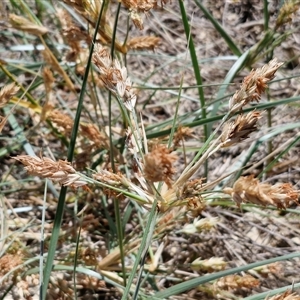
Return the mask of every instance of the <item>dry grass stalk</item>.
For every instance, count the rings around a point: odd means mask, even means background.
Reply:
[[[64,186],[70,186],[76,188],[87,185],[86,181],[81,180],[81,177],[71,165],[69,162],[60,160],[56,162],[49,158],[45,157],[41,158],[27,155],[20,155],[13,158],[22,163],[25,167],[29,174],[39,176],[39,177],[51,179],[52,181],[57,182]]]
[[[240,203],[251,203],[265,206],[270,205],[275,206],[279,209],[284,209],[288,207],[294,203],[298,204],[299,193],[292,188],[291,184],[288,183],[282,184],[279,183],[272,186],[272,185],[265,183],[261,183],[252,175],[244,177],[241,177],[234,183],[233,188],[226,187],[223,192],[231,196],[240,208]]]
[[[228,122],[224,125],[221,137],[221,147],[228,147],[238,143],[248,138],[250,134],[256,130],[257,121],[261,118],[260,112],[254,111],[252,111],[246,115],[239,115],[235,121],[233,122]]]
[[[174,154],[171,154],[171,150],[166,147],[167,146],[162,145],[158,145],[149,153],[144,156],[145,164],[143,170],[145,178],[151,182],[155,182],[162,181],[167,184],[169,188],[172,186],[172,177],[175,173],[175,169],[173,168],[173,164],[178,158],[178,156]]]
[[[95,46],[95,51],[93,55],[93,61],[98,68],[100,72],[100,78],[106,88],[118,96],[123,100],[124,104],[129,111],[132,111],[135,105],[136,101],[136,96],[132,88],[132,84],[130,79],[127,75],[127,71],[126,67],[121,67],[120,62],[117,60],[112,61],[109,53],[108,49],[104,48],[99,44]]]
[[[42,35],[47,33],[48,31],[48,29],[46,27],[35,24],[21,16],[18,16],[14,14],[10,14],[9,16],[9,20],[12,26],[16,29],[26,32],[30,34],[37,35]]]
[[[278,69],[283,63],[278,62],[276,58],[275,58],[261,68],[255,69],[257,70],[252,70],[248,76],[244,78],[242,85],[240,90],[236,91],[229,101],[229,110],[233,113],[241,110],[244,106],[250,102],[255,101],[259,101],[262,93],[264,92],[267,87],[267,83],[275,77],[275,73]]]
[[[128,49],[137,50],[150,50],[154,51],[154,50],[158,45],[159,44],[161,39],[157,37],[151,36],[143,36],[139,37],[136,37],[129,40],[127,44]]]

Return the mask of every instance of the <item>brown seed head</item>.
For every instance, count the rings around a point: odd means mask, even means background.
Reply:
[[[30,174],[45,178],[51,179],[52,181],[57,182],[64,186],[70,186],[75,188],[86,185],[87,183],[81,179],[80,175],[77,174],[75,169],[71,165],[69,162],[60,160],[56,162],[49,158],[45,157],[41,158],[27,155],[20,155],[13,158],[22,163],[25,167],[25,168]]]
[[[73,127],[73,120],[67,115],[63,113],[62,113],[58,110],[53,110],[47,113],[47,119],[56,124],[59,128],[63,130],[64,133],[70,133]]]
[[[99,69],[100,73],[100,78],[106,88],[122,99],[127,109],[131,111],[134,107],[136,102],[136,96],[132,88],[132,84],[130,79],[127,75],[127,71],[126,67],[121,67],[120,62],[117,60],[112,61],[109,53],[107,49],[98,44],[95,48],[95,52],[93,55],[93,61]]]
[[[282,184],[279,183],[273,186],[269,184],[265,183],[261,183],[252,175],[244,177],[241,177],[234,183],[233,188],[226,187],[223,192],[232,196],[233,199],[239,207],[241,203],[251,203],[265,206],[270,205],[275,206],[279,209],[284,209],[288,207],[293,203],[298,204],[299,193],[292,188],[291,184],[288,183]]]
[[[255,111],[252,111],[246,115],[239,115],[235,121],[233,122],[228,122],[224,125],[221,137],[222,145],[222,147],[228,147],[238,143],[248,138],[251,133],[257,130],[257,122],[258,120],[261,116],[259,112]]]
[[[276,27],[274,28],[277,28],[284,25],[284,24],[291,23],[292,21],[292,15],[298,11],[300,5],[300,1],[298,0],[286,0],[288,1],[284,1],[284,2],[280,9],[276,22]]]
[[[91,141],[94,142],[95,146],[99,148],[106,148],[106,150],[109,146],[109,144],[108,137],[102,132],[100,132],[97,126],[93,124],[82,124],[81,122],[80,126],[81,132],[83,136],[84,136]]]
[[[137,37],[130,39],[127,45],[128,48],[134,50],[153,50],[157,47],[160,42],[161,39],[157,37],[151,36],[140,36],[142,37]]]
[[[268,297],[264,299],[266,300],[300,300],[300,296],[298,295],[296,294],[298,293],[294,293],[290,290],[288,290],[282,294],[276,295],[272,297]]]
[[[46,27],[35,24],[21,16],[18,16],[14,14],[10,14],[9,17],[10,22],[12,26],[16,29],[35,35],[42,35],[48,32],[48,30]]]
[[[241,87],[233,96],[229,101],[229,108],[232,113],[239,111],[248,103],[254,101],[260,101],[261,95],[267,87],[267,83],[275,77],[275,73],[278,69],[283,63],[279,63],[276,58],[275,58],[261,68],[256,69],[251,71],[249,75],[245,77]]]
[[[253,288],[259,286],[260,282],[260,281],[254,278],[253,276],[246,274],[245,276],[235,275],[229,275],[220,279],[215,283],[215,287],[218,287],[219,289],[226,290],[234,290],[244,288],[248,289]]]
[[[157,145],[150,153],[145,155],[145,159],[144,174],[146,179],[152,182],[164,181],[170,189],[172,180],[171,181],[172,176],[175,172],[175,170],[171,165],[178,159],[177,155],[170,153],[170,149],[163,145]]]
[[[19,91],[19,87],[17,87],[15,83],[11,83],[6,85],[0,90],[0,108],[4,107],[15,94]]]

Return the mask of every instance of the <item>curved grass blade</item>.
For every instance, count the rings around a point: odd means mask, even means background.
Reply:
[[[290,254],[281,256],[274,258],[249,264],[245,266],[233,268],[231,269],[215,273],[210,275],[206,275],[201,277],[192,279],[181,283],[166,289],[166,290],[159,292],[154,295],[155,297],[166,298],[179,294],[196,287],[199,285],[218,279],[225,276],[240,272],[246,271],[254,268],[273,263],[279,261],[300,257],[300,252],[296,252]]]

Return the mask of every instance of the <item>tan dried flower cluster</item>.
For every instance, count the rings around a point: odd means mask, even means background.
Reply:
[[[10,14],[9,17],[10,22],[12,26],[16,29],[26,32],[30,34],[37,35],[42,35],[47,33],[48,31],[49,30],[45,27],[40,25],[35,24],[21,16],[18,16],[14,14]]]
[[[235,121],[233,122],[228,122],[224,125],[221,137],[221,146],[224,147],[228,147],[238,143],[248,138],[251,133],[257,130],[257,122],[261,117],[260,112],[254,111],[252,111],[246,115],[239,115]]]
[[[214,284],[215,288],[218,288],[224,290],[234,290],[243,288],[247,288],[248,289],[253,288],[259,286],[260,282],[259,280],[250,275],[247,274],[243,276],[237,275],[229,275],[224,277],[220,279]]]
[[[41,177],[50,179],[55,182],[59,182],[62,186],[70,186],[74,188],[85,186],[87,183],[83,180],[81,180],[81,176],[77,174],[76,170],[73,168],[69,162],[60,160],[56,162],[49,158],[45,157],[41,158],[27,155],[20,155],[13,158],[22,163],[25,167],[29,174],[35,175]]]
[[[113,173],[107,170],[100,170],[102,171],[93,175],[93,178],[104,183],[108,184],[112,186],[119,187],[128,187],[127,181],[122,174],[118,173]]]
[[[275,30],[279,27],[285,25],[283,24],[291,23],[292,21],[292,15],[298,11],[300,5],[300,1],[298,0],[286,0],[288,1],[284,1],[284,2],[280,9],[276,22]]]
[[[0,90],[0,108],[3,108],[9,101],[19,90],[19,86],[18,88],[15,83],[11,83],[6,85]]]
[[[15,83],[11,83],[9,84],[4,86],[0,91],[0,108],[3,108],[10,100],[19,90],[19,87],[16,86]],[[8,116],[2,118],[1,114],[0,117],[0,131],[1,133],[3,128],[6,123]]]
[[[176,148],[186,139],[184,138],[189,138],[193,136],[193,130],[190,128],[189,127],[179,126],[177,130],[174,135],[173,143],[173,147]]]
[[[141,37],[136,37],[129,40],[127,44],[128,49],[137,50],[153,50],[157,47],[160,42],[161,39],[157,37],[151,36],[139,36]]]
[[[279,183],[272,186],[272,185],[265,183],[261,183],[252,175],[244,177],[241,177],[234,183],[233,188],[226,187],[223,191],[227,194],[231,195],[233,199],[240,208],[240,203],[251,203],[265,206],[270,205],[275,206],[279,209],[284,209],[288,207],[293,203],[298,204],[299,193],[292,188],[291,184],[288,183],[282,184]]]
[[[65,39],[70,48],[70,49],[66,55],[66,60],[69,61],[76,61],[78,57],[78,56],[82,50],[81,45],[81,41],[87,42],[85,43],[90,46],[91,40],[91,39],[88,33],[82,29],[75,25],[70,16],[65,10],[59,9],[57,12],[60,21],[62,25],[62,32]]]
[[[44,67],[43,70],[43,77],[45,86],[46,94],[51,93],[52,89],[52,86],[55,80],[55,79],[52,72],[49,67]]]
[[[133,22],[135,26],[141,30],[143,29],[143,21],[139,14],[141,12],[146,13],[152,9],[157,7],[158,5],[158,1],[152,0],[121,0],[122,4],[128,9],[130,13],[130,17]],[[162,6],[168,2],[167,0],[163,0],[159,2],[161,2],[161,6]]]
[[[93,55],[93,61],[95,65],[99,68],[100,74],[100,79],[103,83],[105,87],[123,100],[124,104],[129,111],[132,111],[135,105],[136,101],[136,96],[132,88],[132,84],[130,79],[127,75],[127,71],[126,67],[121,67],[120,62],[117,60],[112,61],[109,53],[108,49],[105,48],[98,44],[95,48],[95,51]]]
[[[241,110],[244,106],[250,102],[255,101],[259,101],[262,93],[263,93],[267,86],[267,83],[275,77],[275,73],[278,69],[283,63],[278,62],[276,58],[275,58],[261,68],[256,69],[251,71],[249,75],[245,77],[240,90],[236,91],[229,101],[229,109],[231,113],[233,113]]]
[[[177,155],[169,153],[172,151],[163,145],[157,145],[151,152],[145,155],[144,175],[146,179],[152,182],[164,181],[170,188],[172,184],[172,177],[176,171],[173,167],[173,163],[178,159]]]
[[[201,258],[198,258],[191,263],[191,268],[198,271],[200,270],[204,270],[211,273],[212,272],[224,270],[227,265],[223,258],[219,257],[211,257],[210,259],[206,259],[202,260]]]
[[[93,142],[96,147],[101,148],[109,149],[110,145],[109,144],[109,140],[107,136],[102,132],[101,132],[95,124],[85,124],[81,123],[80,126],[80,128],[82,135],[88,139]]]
[[[204,179],[202,178],[198,178],[200,179],[195,179],[187,182],[185,183],[177,190],[176,197],[182,204],[187,206],[188,210],[192,212],[197,216],[204,210],[206,206],[205,202],[201,196],[201,190],[202,192],[205,188],[202,183]]]
[[[48,119],[62,129],[65,134],[66,134],[70,133],[73,127],[74,122],[73,119],[64,113],[63,113],[58,110],[53,110],[47,113],[47,119]]]
[[[11,271],[11,270],[17,266],[21,265],[23,263],[22,259],[23,257],[22,253],[19,252],[18,254],[8,254],[8,253],[4,255],[0,258],[0,277],[4,276],[6,274]]]
[[[287,290],[287,291],[281,294],[273,296],[274,297],[266,297],[265,300],[300,300],[300,296],[296,293],[294,293],[290,290]]]

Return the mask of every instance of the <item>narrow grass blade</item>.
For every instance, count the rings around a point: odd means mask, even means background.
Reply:
[[[62,187],[60,193],[54,222],[53,229],[50,242],[49,247],[48,255],[44,272],[44,280],[42,292],[42,299],[46,300],[47,288],[49,283],[54,260],[56,248],[59,236],[62,219],[64,211],[65,201],[67,191],[67,187]],[[93,39],[91,46],[88,60],[84,76],[80,94],[77,109],[73,127],[71,137],[70,145],[68,149],[68,156],[67,154],[68,161],[72,161],[73,159],[74,152],[77,135],[83,103],[87,81],[90,68],[93,51],[96,38],[102,15],[102,12],[104,5],[105,0],[102,5],[102,8],[98,18]]]
[[[202,3],[198,0],[194,0],[197,6],[201,9],[204,14],[211,22],[222,37],[227,44],[228,46],[235,55],[240,56],[242,55],[242,51],[237,47],[237,43],[232,40],[231,38],[217,20],[213,17]]]
[[[139,250],[135,259],[135,262],[128,280],[124,293],[121,300],[125,300],[129,299],[129,295],[133,281],[137,272],[138,267],[140,263],[141,259],[148,249],[150,245],[153,233],[157,215],[157,200],[155,200],[149,215],[147,224],[143,234],[143,237]]]
[[[229,71],[226,76],[217,94],[216,99],[220,99],[224,97],[227,89],[227,87],[233,80],[236,76],[239,71],[245,66],[248,59],[249,50],[243,53],[234,64]],[[220,106],[220,102],[216,101],[210,114],[212,117],[216,115],[218,111]],[[212,123],[208,125],[208,134],[212,133],[211,132],[212,127],[213,123]]]
[[[176,285],[163,291],[159,292],[154,295],[155,297],[166,298],[179,294],[196,287],[207,282],[218,279],[222,277],[227,276],[232,274],[249,270],[258,267],[276,262],[295,258],[300,256],[300,252],[296,252],[290,254],[266,260],[253,263],[240,267],[234,268],[209,275],[207,275],[189,280]]]
[[[279,294],[286,292],[288,290],[292,291],[295,289],[296,289],[300,288],[300,283],[296,283],[289,286],[281,287],[283,288],[274,289],[271,291],[269,291],[258,294],[248,297],[247,297],[242,300],[259,300],[268,299],[265,297],[269,297],[268,298],[273,296]]]
[[[201,111],[201,115],[202,119],[206,119],[205,99],[202,84],[202,79],[200,69],[198,62],[197,56],[193,40],[191,33],[189,24],[185,9],[184,3],[183,1],[179,1],[180,8],[182,20],[187,40],[194,72],[197,85],[198,85],[198,92],[200,101]],[[205,123],[203,127],[204,131],[204,134],[205,142],[208,138],[208,133],[206,124]],[[208,176],[208,161],[206,161],[205,164],[205,173],[204,177],[207,178]]]

